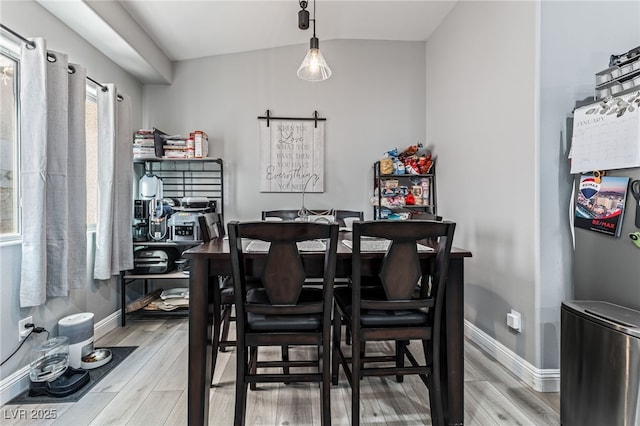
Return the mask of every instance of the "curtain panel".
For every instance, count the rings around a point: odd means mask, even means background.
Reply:
[[[38,306],[45,303],[47,297],[67,296],[69,289],[82,287],[86,280],[86,208],[85,129],[86,71],[78,65],[69,66],[67,55],[56,52],[47,52],[45,39],[35,38],[35,48],[24,44],[21,53],[20,81],[21,147],[22,249],[20,307]]]
[[[131,121],[131,103],[127,95],[118,97],[115,84],[104,84],[105,90],[98,90],[97,102],[98,110],[98,207],[94,272],[94,280],[107,280],[125,270],[133,269],[132,229],[131,225],[133,205],[132,197],[133,177],[132,151],[131,140],[133,133]]]
[[[81,65],[69,64],[67,54],[48,51],[45,39],[34,38],[35,47],[24,43],[21,51],[20,88],[21,175],[22,251],[20,294],[20,307],[42,306],[48,297],[68,296],[70,289],[87,288],[86,184],[86,71]],[[117,95],[115,84],[105,84],[98,92],[98,211],[94,275],[95,280],[107,280],[123,271],[133,268],[132,230],[131,226],[133,175],[131,140],[132,135],[131,102],[127,96]]]

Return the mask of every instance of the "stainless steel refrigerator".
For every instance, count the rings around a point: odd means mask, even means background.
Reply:
[[[608,177],[628,177],[629,181],[621,230],[618,237],[612,236],[575,226],[573,228],[574,235],[573,296],[574,300],[592,300],[610,302],[640,311],[640,239],[636,233],[640,232],[640,222],[636,223],[636,217],[640,208],[639,201],[634,198],[631,188],[631,181],[640,180],[640,167],[601,171]],[[588,110],[593,106],[598,107],[590,117],[597,120],[604,116],[615,124],[618,120],[607,111],[599,108],[601,103],[591,99],[576,102],[576,109]],[[640,133],[640,99],[633,103],[635,107],[627,110],[627,118],[632,117],[633,131]],[[580,176],[588,175],[574,174],[574,215],[580,193]],[[567,136],[570,146],[575,140],[573,131],[575,118],[568,118],[567,123]],[[616,128],[608,128],[612,140],[619,135]],[[634,142],[640,147],[640,137]],[[603,145],[610,141],[605,136]],[[615,98],[609,103],[615,105]],[[630,235],[636,236],[635,241]],[[635,94],[632,99],[636,99]]]
[[[606,177],[625,177],[630,179],[625,194],[624,214],[618,230],[619,237],[608,235],[601,230],[592,230],[574,226],[573,301],[566,301],[561,305],[561,425],[566,426],[598,426],[606,424],[626,426],[640,426],[640,217],[636,220],[640,206],[632,194],[631,183],[635,180],[640,180],[640,167],[605,170]],[[579,203],[578,197],[585,188],[586,176],[581,186],[581,174],[576,174],[574,188],[574,215]],[[566,128],[570,130],[573,123],[569,120]]]
[[[640,248],[636,244],[640,239],[633,240],[630,235],[639,235],[640,229],[635,223],[636,210],[640,207],[628,188],[626,198],[625,209],[620,238],[585,229],[574,227],[575,243],[573,273],[574,300],[593,300],[610,302],[640,311]],[[630,183],[634,180],[640,180],[640,168],[632,168],[607,171],[607,176],[624,176],[630,178]],[[577,184],[574,193],[578,191]]]

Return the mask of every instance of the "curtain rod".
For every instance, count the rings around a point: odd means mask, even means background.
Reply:
[[[0,23],[0,28],[8,32],[25,43],[32,48],[35,48],[36,43],[24,37],[3,24]],[[108,91],[108,88],[92,78],[86,75],[86,79],[90,81],[100,88],[104,92]],[[53,53],[47,52],[47,59],[51,62],[55,62],[57,59]],[[75,67],[69,64],[68,69],[69,73],[71,74],[75,73]],[[121,94],[117,94],[118,101],[123,101],[124,99]]]

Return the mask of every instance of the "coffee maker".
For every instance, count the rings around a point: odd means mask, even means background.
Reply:
[[[162,241],[166,239],[167,235],[167,218],[165,214],[163,203],[163,186],[162,179],[154,174],[150,171],[146,171],[139,181],[139,189],[140,199],[134,202],[134,223],[133,227],[134,239],[138,238],[138,241],[146,241],[150,239],[156,241]]]
[[[133,241],[137,242],[144,241],[148,241],[149,237],[149,227],[148,223],[149,215],[148,211],[149,205],[149,200],[140,199],[136,199],[134,202],[134,209],[132,229]]]

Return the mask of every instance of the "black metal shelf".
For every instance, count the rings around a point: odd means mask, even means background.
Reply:
[[[134,166],[142,165],[145,169],[139,172],[140,177],[144,172],[150,172],[161,178],[163,185],[163,196],[167,198],[202,197],[216,201],[216,211],[223,215],[224,187],[223,183],[224,175],[223,160],[218,158],[165,159],[161,158],[147,158],[143,159],[134,159]]]
[[[198,245],[203,241],[193,240],[195,241],[134,241],[132,246],[138,246],[159,247],[180,247]]]
[[[377,203],[373,205],[373,216],[374,220],[378,220],[382,218],[382,209],[387,209],[394,212],[411,211],[418,211],[434,215],[437,215],[436,184],[435,160],[432,166],[430,173],[424,174],[412,174],[408,173],[400,174],[382,174],[380,171],[380,162],[376,161],[373,166],[374,170],[373,183],[374,192],[377,191],[376,199]],[[382,200],[385,198],[382,193],[383,182],[396,179],[400,182],[411,182],[412,179],[429,179],[429,204],[402,205],[394,206],[388,206],[382,205]],[[405,187],[410,185],[401,185]]]
[[[133,160],[134,169],[139,177],[149,171],[163,180],[163,198],[205,197],[210,200],[216,201],[216,212],[223,215],[224,209],[224,173],[223,160],[218,158],[198,158],[178,159],[156,158],[138,158]],[[144,295],[148,293],[150,281],[171,280],[188,280],[190,276],[179,271],[175,271],[163,274],[135,274],[131,271],[121,271],[121,325],[125,326],[127,316],[188,316],[188,308],[179,308],[173,311],[149,311],[142,309],[126,313],[126,297],[127,285],[137,281],[142,281]],[[201,241],[136,241],[131,243],[135,248],[146,247],[175,247],[179,249],[201,244]]]
[[[184,307],[180,307],[170,311],[158,310],[146,310],[142,309],[135,311],[127,313],[128,316],[137,318],[161,316],[172,317],[188,317],[189,313],[189,308]]]
[[[175,270],[170,272],[162,274],[136,274],[125,272],[122,278],[129,281],[140,280],[160,279],[164,280],[175,279],[188,279],[189,275],[184,273],[180,271]]]

